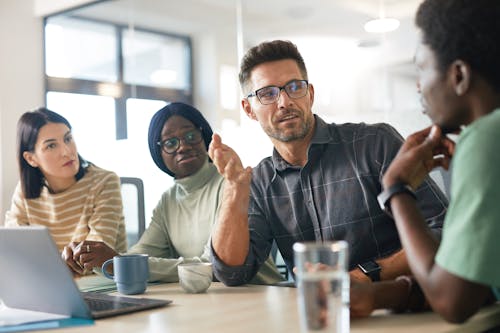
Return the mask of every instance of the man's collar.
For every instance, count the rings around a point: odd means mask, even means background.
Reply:
[[[314,115],[315,119],[315,125],[316,123],[315,131],[313,137],[311,141],[311,144],[325,144],[329,142],[333,139],[331,135],[329,130],[329,126],[323,119],[316,115]]]
[[[317,144],[325,144],[329,142],[333,139],[328,128],[328,124],[321,118],[315,114],[314,115],[315,119],[315,123],[314,132],[310,145]],[[286,160],[284,160],[276,149],[277,148],[273,148],[272,160],[274,168],[278,171],[282,171],[293,166],[289,164]]]

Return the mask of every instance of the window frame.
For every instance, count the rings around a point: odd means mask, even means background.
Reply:
[[[79,94],[103,96],[110,96],[99,93],[99,87],[104,84],[115,88],[116,95],[112,96],[115,102],[115,108],[116,140],[127,139],[127,119],[126,100],[131,98],[161,100],[167,103],[172,101],[188,103],[192,105],[194,92],[193,81],[193,58],[192,41],[189,36],[138,27],[134,27],[134,30],[146,33],[154,34],[169,38],[180,39],[187,45],[189,57],[188,62],[188,89],[179,89],[132,84],[124,82],[124,68],[122,39],[124,31],[129,28],[127,25],[101,20],[81,17],[73,14],[70,18],[111,26],[114,28],[116,41],[117,45],[116,50],[117,82],[109,82],[72,78],[68,78],[52,77],[47,75],[46,60],[46,38],[45,29],[50,19],[62,15],[58,14],[45,17],[43,21],[43,60],[44,82],[44,97],[45,105],[47,105],[47,92],[53,92],[72,93]]]

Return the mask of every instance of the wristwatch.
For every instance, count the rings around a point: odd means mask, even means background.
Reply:
[[[374,282],[376,281],[380,281],[380,274],[381,268],[378,264],[378,263],[373,260],[371,260],[360,264],[358,264],[358,268]]]
[[[378,202],[382,210],[386,212],[390,216],[392,217],[392,213],[390,205],[390,201],[393,196],[400,193],[406,193],[416,199],[416,195],[410,186],[404,183],[398,182],[391,186],[387,189],[380,193],[377,197]]]

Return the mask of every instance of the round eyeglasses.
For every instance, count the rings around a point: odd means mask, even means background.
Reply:
[[[202,135],[201,128],[199,129],[194,129],[187,132],[182,135],[182,137],[172,137],[162,141],[156,143],[162,148],[165,153],[169,154],[173,154],[179,149],[181,141],[185,144],[192,146],[200,143],[203,139]]]
[[[308,88],[308,80],[294,80],[289,82],[285,85],[281,87],[279,86],[269,86],[261,88],[252,93],[246,96],[248,98],[253,97],[257,97],[261,104],[266,105],[272,104],[278,101],[280,97],[281,90],[284,90],[290,98],[295,99],[301,98],[307,94]]]

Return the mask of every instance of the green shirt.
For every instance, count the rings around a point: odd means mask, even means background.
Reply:
[[[436,261],[441,267],[454,274],[468,280],[490,286],[496,290],[497,296],[500,288],[500,262],[498,258],[500,251],[500,151],[498,145],[500,141],[500,108],[475,121],[463,130],[457,142],[453,162],[451,190],[451,198],[443,229],[441,244],[436,257]]]

